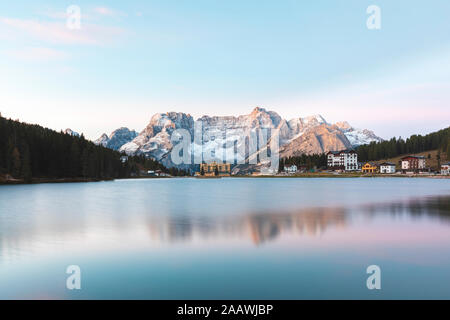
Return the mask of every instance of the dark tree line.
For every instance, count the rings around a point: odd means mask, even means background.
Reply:
[[[29,183],[33,178],[77,178],[100,179],[124,178],[139,174],[140,170],[158,170],[175,175],[183,175],[185,171],[180,171],[176,169],[168,169],[158,162],[152,159],[148,159],[142,156],[129,157],[127,162],[122,163],[121,158],[122,154],[116,151],[99,146],[85,139],[82,135],[78,137],[44,128],[40,126],[23,123],[0,117],[0,174],[9,174],[15,178],[22,179]]]
[[[284,166],[296,165],[298,168],[305,167],[309,170],[315,168],[323,168],[327,166],[327,157],[325,153],[321,154],[315,154],[311,155],[303,154],[296,156],[288,157],[280,159],[279,164],[279,170],[280,172],[284,170]]]
[[[437,149],[447,154],[447,158],[450,158],[450,127],[436,132],[431,133],[424,136],[420,135],[413,135],[405,140],[401,138],[393,138],[388,141],[378,142],[377,143],[373,142],[371,144],[359,146],[356,150],[358,154],[358,161],[371,161],[391,158],[405,154],[413,154]]]
[[[173,167],[169,168],[165,167],[164,165],[152,158],[148,158],[143,155],[131,157],[130,156],[128,161],[130,166],[131,166],[132,172],[137,172],[140,170],[146,171],[151,170],[155,171],[159,170],[172,176],[183,176],[190,175],[190,173],[184,170]]]

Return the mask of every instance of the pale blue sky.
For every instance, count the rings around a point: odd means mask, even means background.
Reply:
[[[419,1],[415,0],[326,0],[305,1],[295,0],[273,1],[258,0],[110,1],[29,1],[0,2],[0,112],[6,116],[44,125],[58,130],[69,127],[93,139],[122,125],[141,131],[156,112],[177,111],[190,113],[196,117],[203,115],[236,115],[249,113],[254,106],[265,107],[288,119],[320,113],[330,122],[348,120],[353,126],[371,129],[384,138],[434,131],[450,125],[450,0]],[[80,6],[82,15],[81,30],[69,30],[66,26],[65,9],[72,4]],[[381,30],[368,30],[366,8],[373,3],[381,8]]]

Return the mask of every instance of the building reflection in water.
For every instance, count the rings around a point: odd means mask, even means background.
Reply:
[[[313,236],[322,234],[329,228],[345,228],[356,215],[370,218],[387,214],[393,216],[406,215],[411,218],[423,216],[440,219],[450,223],[450,196],[445,196],[414,199],[402,202],[382,203],[373,203],[361,206],[345,208],[310,208],[289,212],[271,212],[251,213],[237,216],[233,215],[226,217],[205,217],[201,218],[184,216],[180,217],[168,217],[157,219],[149,219],[148,228],[153,239],[157,239],[163,242],[169,242],[184,241],[195,238],[207,239],[218,237],[246,237],[257,245],[276,239],[280,235],[290,233]]]

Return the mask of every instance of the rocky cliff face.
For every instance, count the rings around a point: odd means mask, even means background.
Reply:
[[[300,135],[284,145],[280,149],[280,158],[295,156],[298,156],[302,154],[316,154],[325,153],[331,151],[343,150],[352,148],[352,145],[344,133],[335,127],[326,123],[322,123],[314,127],[309,128]]]
[[[163,114],[156,114],[151,118],[150,122],[144,130],[133,140],[121,146],[119,151],[124,152],[130,155],[141,154],[154,158],[160,161],[172,150],[173,146],[171,142],[172,133],[177,129],[184,129],[189,131],[192,136],[194,124],[193,118],[188,114],[172,112]]]
[[[265,149],[267,142],[276,134],[279,138],[281,157],[297,155],[304,153],[313,154],[350,148],[373,141],[382,141],[372,131],[356,129],[346,122],[339,122],[335,124],[330,124],[320,115],[292,119],[288,121],[280,117],[277,113],[260,108],[255,108],[250,114],[238,116],[204,116],[195,121],[190,114],[172,112],[157,114],[153,116],[145,129],[138,135],[132,138],[133,134],[126,134],[125,128],[118,129],[121,133],[113,136],[124,137],[112,143],[112,136],[103,135],[95,142],[131,155],[142,154],[160,161],[169,166],[174,166],[170,154],[174,146],[171,140],[176,129],[183,129],[187,131],[192,139],[189,143],[189,157],[193,153],[209,160],[236,159],[236,162],[255,157],[257,149]],[[264,131],[267,139],[248,139],[248,137]],[[245,153],[236,154],[236,150],[245,150]]]

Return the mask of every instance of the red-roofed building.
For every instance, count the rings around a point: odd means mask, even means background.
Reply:
[[[426,161],[425,157],[421,156],[408,156],[401,158],[402,170],[404,172],[415,172],[424,171],[426,168]]]

